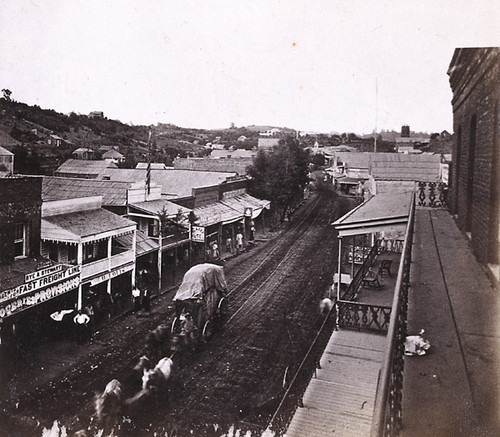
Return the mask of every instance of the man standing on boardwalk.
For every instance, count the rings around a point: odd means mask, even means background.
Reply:
[[[85,340],[88,336],[90,317],[86,314],[79,310],[77,314],[73,320],[75,324],[77,331],[77,341],[78,345],[83,344]]]
[[[133,300],[134,304],[134,312],[136,312],[140,310],[141,292],[141,290],[136,286],[135,286],[132,291]]]
[[[242,230],[239,230],[236,236],[237,252],[238,254],[243,248],[243,235],[241,231]]]

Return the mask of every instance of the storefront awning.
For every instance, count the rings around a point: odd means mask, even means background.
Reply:
[[[156,200],[141,202],[130,204],[130,208],[138,210],[152,215],[156,215],[162,211],[165,211],[168,217],[176,216],[179,212],[184,215],[188,215],[191,210],[177,204],[164,199],[158,199]]]
[[[137,230],[136,235],[136,258],[149,253],[156,251],[158,251],[159,245],[157,242],[146,236],[141,232]],[[116,237],[117,242],[125,247],[131,247],[132,243],[133,235],[134,234],[130,233]]]
[[[413,192],[399,194],[389,193],[376,195],[352,210],[332,224],[338,231],[340,237],[386,231],[389,232],[397,230],[405,229],[407,224],[409,215],[411,202],[414,195]]]
[[[264,209],[269,209],[271,201],[266,200],[262,200],[254,197],[246,193],[243,193],[238,195],[229,197],[225,197],[221,202],[226,205],[244,214],[250,209],[251,213],[251,218],[253,219],[257,218]]]
[[[220,223],[225,224],[229,224],[237,221],[243,219],[244,215],[244,211],[238,211],[228,206],[222,202],[217,202],[205,206],[197,207],[193,211],[197,219],[195,223],[198,226],[206,227]]]

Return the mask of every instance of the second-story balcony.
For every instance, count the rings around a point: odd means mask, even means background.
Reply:
[[[125,265],[135,262],[135,256],[133,250],[129,250],[124,252],[92,262],[82,265],[82,280],[104,273],[108,272]]]

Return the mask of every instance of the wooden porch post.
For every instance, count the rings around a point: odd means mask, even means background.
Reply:
[[[356,240],[355,235],[353,235],[352,246],[352,253],[351,270],[351,280],[354,276],[354,269],[355,251],[355,246]]]
[[[337,291],[337,301],[340,300],[340,295],[341,277],[341,258],[342,242],[342,238],[338,236],[338,272]]]
[[[157,265],[158,271],[158,290],[157,294],[159,297],[161,293],[162,283],[162,236],[161,219],[160,221],[158,217],[158,239],[159,245]]]
[[[77,248],[77,265],[82,266],[83,264],[83,243],[78,243]],[[80,281],[78,288],[77,306],[77,310],[78,310],[82,309],[83,297],[82,283]]]

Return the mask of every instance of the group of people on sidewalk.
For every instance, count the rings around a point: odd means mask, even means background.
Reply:
[[[231,254],[238,254],[243,251],[245,247],[243,231],[239,229],[235,236],[235,242],[233,242],[233,237],[231,233],[227,232],[225,239],[225,245],[226,253]],[[207,259],[211,259],[216,260],[220,258],[221,254],[219,247],[218,241],[213,241],[207,245]],[[252,224],[249,231],[249,243],[254,245],[255,239],[255,228],[253,224]]]

